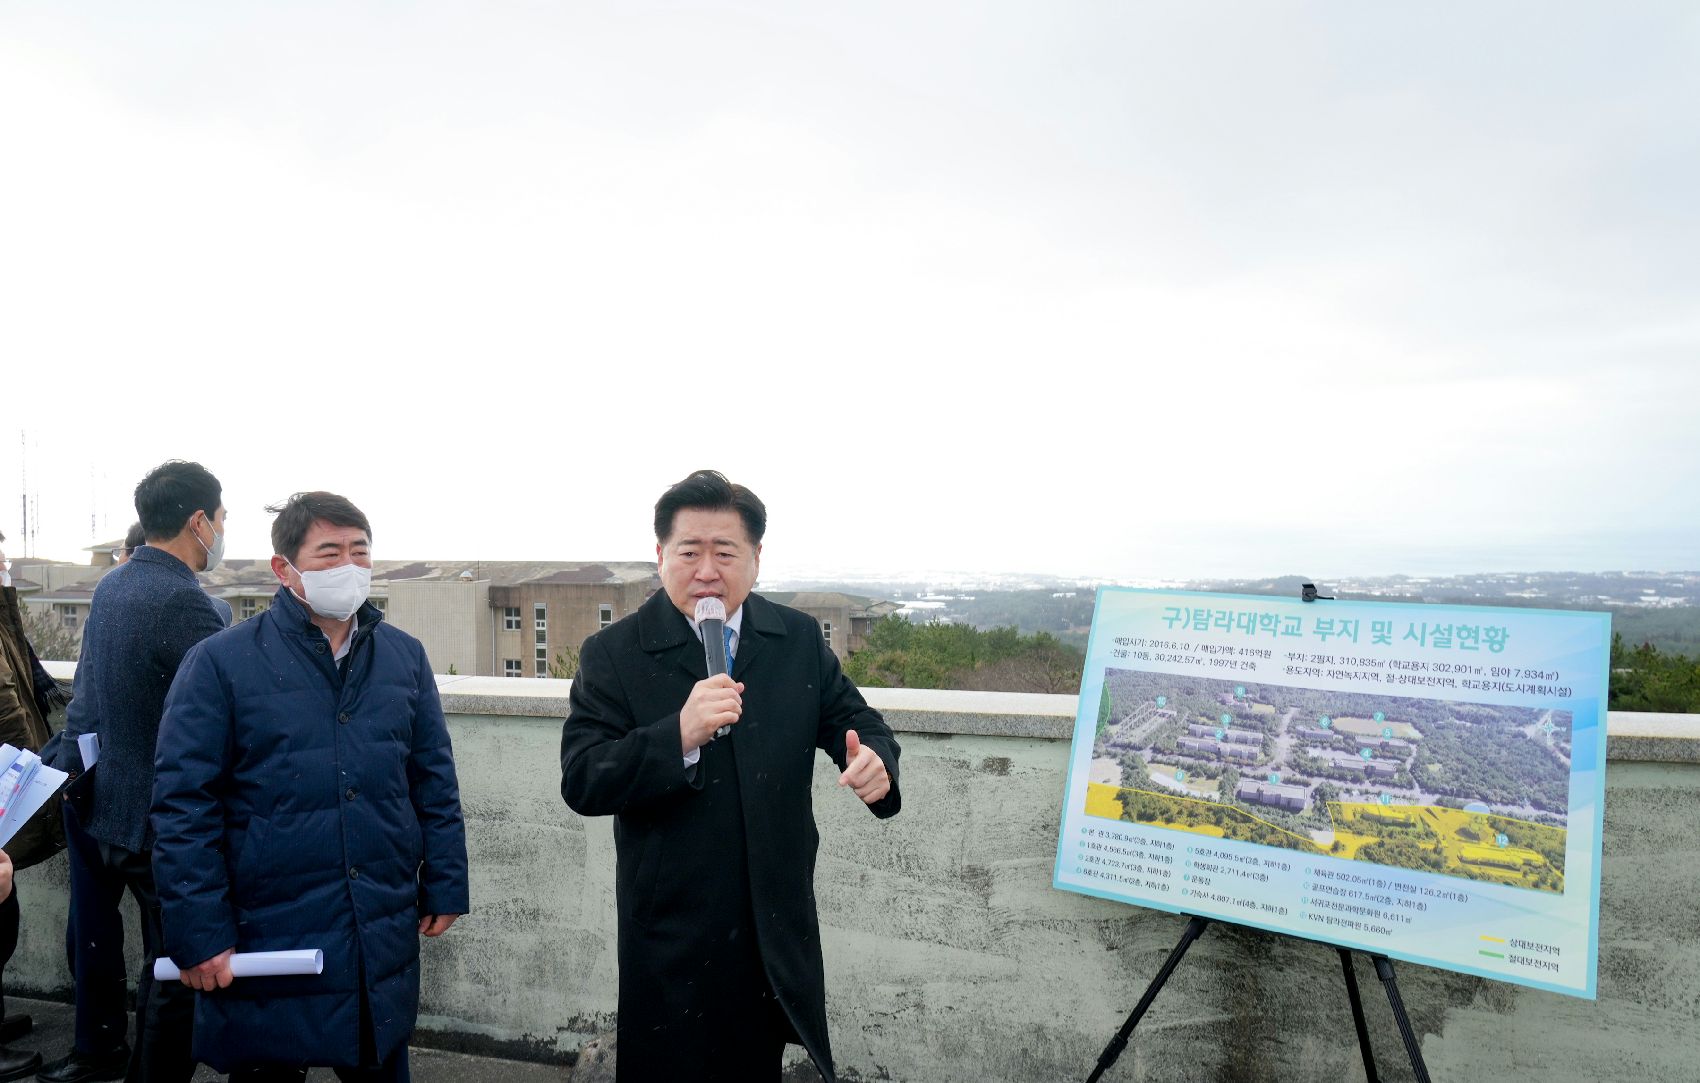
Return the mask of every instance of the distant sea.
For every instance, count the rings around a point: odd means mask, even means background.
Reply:
[[[764,562],[763,575],[772,582],[808,580],[823,581],[945,582],[1018,578],[1023,575],[1057,580],[1109,580],[1132,583],[1172,583],[1301,575],[1318,581],[1395,576],[1440,577],[1477,573],[1542,572],[1700,572],[1700,532],[1669,530],[1640,534],[1610,533],[1532,534],[1525,539],[1494,543],[1464,538],[1452,546],[1379,540],[1337,532],[1299,539],[1290,533],[1260,534],[1250,526],[1231,540],[1172,537],[1159,542],[1130,543],[1126,551],[1094,558],[1046,551],[1039,545],[1016,566],[987,567],[964,550],[951,554],[962,565],[918,564],[909,568],[848,568]]]

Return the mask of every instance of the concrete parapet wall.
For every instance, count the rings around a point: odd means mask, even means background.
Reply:
[[[1183,918],[1052,890],[1050,885],[1074,707],[1073,697],[870,689],[903,740],[905,809],[894,821],[878,822],[836,784],[836,769],[820,756],[813,784],[822,841],[817,873],[834,1051],[846,1080],[1047,1080],[1082,1079],[1183,930]],[[474,869],[473,912],[426,951],[421,1026],[434,1036],[517,1055],[564,1059],[614,1023],[616,984],[611,821],[577,818],[559,800],[558,741],[566,682],[442,677],[459,767]],[[1700,717],[1612,716],[1600,936],[1600,996],[1596,1003],[1400,963],[1400,988],[1436,1080],[1694,1080],[1700,995]],[[1110,1080],[1362,1080],[1337,954],[1327,947],[1217,924],[1196,944],[1141,1026]],[[5,979],[14,991],[68,997],[63,950],[64,858],[20,874],[25,935]],[[1360,961],[1359,974],[1383,1078],[1409,1079],[1395,1027],[1371,967]]]

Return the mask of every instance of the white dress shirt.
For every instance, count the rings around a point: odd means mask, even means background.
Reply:
[[[359,620],[357,614],[353,619],[352,625],[347,636],[343,640],[342,644],[333,654],[333,662],[340,662],[346,657],[351,649],[354,637],[359,627]]]

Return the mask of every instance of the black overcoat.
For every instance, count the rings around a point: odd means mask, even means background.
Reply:
[[[661,591],[638,610],[585,642],[562,737],[562,797],[579,815],[614,815],[620,979],[617,1062],[623,1079],[692,1079],[704,1075],[704,1052],[751,1023],[751,997],[764,979],[826,1081],[835,1079],[826,1024],[823,969],[813,875],[819,838],[812,811],[812,775],[817,747],[843,767],[847,729],[880,756],[892,779],[892,791],[869,809],[883,819],[899,812],[898,745],[886,724],[845,676],[812,617],[751,594],[745,604],[732,674],[745,685],[742,716],[729,735],[704,746],[699,764],[687,772],[681,756],[679,713],[694,685],[707,676],[703,647],[688,622]]]

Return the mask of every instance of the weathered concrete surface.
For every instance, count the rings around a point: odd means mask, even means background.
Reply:
[[[1486,1078],[1481,1050],[1495,1049],[1500,1078],[1570,1080],[1693,1080],[1700,1077],[1700,769],[1690,765],[1614,764],[1609,768],[1601,904],[1599,1003],[1484,982],[1472,1003],[1448,1012],[1438,1035],[1424,1044],[1435,1078]]]
[[[423,1027],[480,1034],[507,1043],[519,1041],[541,1054],[569,1054],[597,1034],[614,1029],[617,985],[614,944],[613,851],[611,819],[584,820],[568,811],[560,796],[560,718],[454,718],[450,720],[468,825],[469,852],[473,855],[472,912],[430,948],[421,1010]]]
[[[835,784],[836,771],[821,757],[813,784],[823,843],[817,873],[834,1050],[848,1080],[1049,1080],[1083,1078],[1185,926],[1179,917],[1053,891],[1050,882],[1068,746],[1063,739],[983,733],[906,732],[904,814],[882,824]],[[1694,1080],[1700,1017],[1700,734],[1664,733],[1653,750],[1663,762],[1613,761],[1608,772],[1599,1002],[1593,1003],[1400,963],[1400,985],[1435,1078],[1449,1080]],[[562,1060],[614,1024],[613,855],[609,820],[582,821],[564,807],[558,793],[559,696],[528,693],[530,714],[451,716],[474,859],[473,912],[440,941],[426,943],[422,1040],[487,1052]],[[1334,950],[1227,926],[1211,926],[1158,999],[1110,1080],[1359,1080],[1363,1077]],[[63,858],[19,876],[26,916],[23,941],[6,978],[14,991],[65,997]],[[1411,1078],[1374,970],[1358,965],[1381,1073],[1390,1080]],[[1025,701],[961,728],[995,731],[1006,720],[1056,715]],[[929,732],[947,709],[885,704],[900,728],[914,709]]]
[[[1618,760],[1680,762],[1693,763],[1700,762],[1700,715],[1612,712],[1608,720],[1608,760]]]

